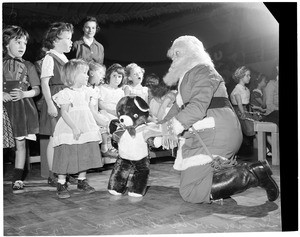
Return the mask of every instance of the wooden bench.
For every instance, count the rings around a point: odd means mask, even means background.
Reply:
[[[266,145],[266,132],[270,132],[271,133],[272,145],[271,143],[272,149],[272,165],[279,165],[279,131],[278,127],[275,123],[267,122],[263,122],[255,121],[254,125],[254,129],[257,133],[258,159],[259,160],[261,161],[266,160],[266,152],[267,154]]]

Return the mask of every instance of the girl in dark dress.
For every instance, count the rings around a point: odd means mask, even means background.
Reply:
[[[24,192],[24,184],[22,179],[26,157],[26,139],[32,140],[36,140],[35,134],[39,133],[38,113],[32,97],[39,95],[40,91],[40,82],[34,65],[22,58],[26,50],[26,46],[28,41],[29,35],[25,30],[18,26],[7,26],[3,31],[3,49],[4,53],[3,60],[3,102],[12,126],[12,130],[16,145],[15,166],[12,183],[13,193],[19,193]]]

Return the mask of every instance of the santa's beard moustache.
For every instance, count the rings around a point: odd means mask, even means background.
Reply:
[[[183,77],[184,75],[188,70],[184,65],[179,62],[175,63],[173,62],[170,67],[168,72],[164,77],[163,79],[165,83],[169,86],[171,86],[176,85],[176,84],[179,80],[179,79]]]

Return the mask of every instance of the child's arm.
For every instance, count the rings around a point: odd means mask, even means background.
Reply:
[[[130,93],[130,89],[128,85],[124,87],[124,92],[125,96],[129,96],[131,92]]]
[[[236,94],[234,95],[237,102],[237,103],[239,110],[240,111],[242,115],[241,116],[242,119],[246,117],[245,114],[245,112],[243,107],[242,100],[240,94]]]
[[[52,100],[51,95],[49,84],[49,81],[51,77],[44,77],[46,78],[42,78],[41,82],[41,86],[44,97],[48,108],[48,114],[51,116],[56,117],[58,114],[57,108],[55,106]]]
[[[95,105],[94,101],[91,101],[93,100],[92,98],[90,102],[89,105],[90,109],[94,118],[96,122],[99,126],[108,126],[108,124],[109,120],[104,116],[98,113],[98,111],[95,107]]]
[[[13,101],[17,101],[20,100],[24,98],[29,98],[34,97],[40,94],[40,90],[39,86],[33,86],[33,88],[31,90],[27,91],[22,91],[22,90],[17,88],[13,89],[10,93],[11,96]]]
[[[260,105],[260,107],[265,108],[265,105],[262,98],[257,98],[259,97],[255,98],[255,99]]]
[[[164,118],[165,112],[168,106],[172,101],[173,104],[176,98],[174,93],[170,93],[166,95],[166,97],[162,103],[159,109],[157,117],[158,117],[158,121],[162,120]]]
[[[66,123],[72,130],[74,139],[77,140],[78,140],[81,134],[81,132],[78,128],[74,123],[72,119],[70,118],[69,113],[68,114],[70,104],[65,104],[61,105],[61,115],[63,119]]]

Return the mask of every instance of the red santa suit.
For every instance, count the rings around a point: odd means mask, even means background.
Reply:
[[[179,92],[177,96],[176,101],[166,119],[174,117],[173,119],[175,131],[183,132],[180,137],[177,155],[174,165],[174,169],[182,171],[181,176],[180,192],[184,199],[192,203],[209,202],[212,177],[211,168],[209,164],[212,160],[203,147],[197,137],[191,129],[191,125],[195,128],[205,144],[213,156],[220,156],[226,158],[232,157],[239,150],[242,140],[242,134],[239,122],[237,117],[232,109],[228,100],[228,96],[224,82],[222,78],[212,66],[199,64],[187,72],[179,83]]]

